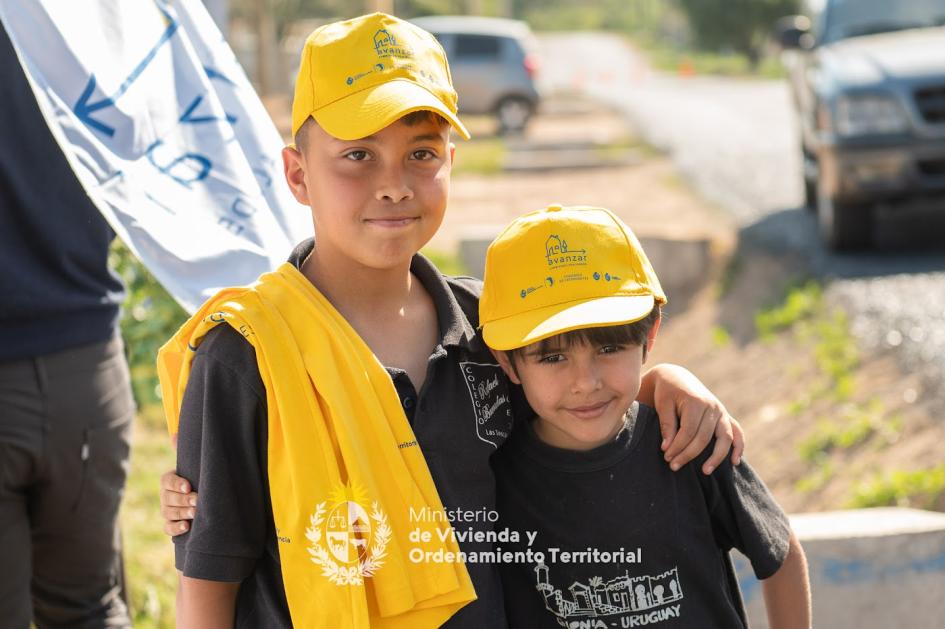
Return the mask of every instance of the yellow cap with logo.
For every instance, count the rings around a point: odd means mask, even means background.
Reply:
[[[310,115],[329,134],[344,141],[370,136],[412,111],[426,110],[436,112],[450,122],[463,138],[469,139],[469,133],[457,117],[458,97],[453,87],[445,52],[434,36],[414,25],[384,13],[376,13],[325,25],[310,34],[303,47],[292,108],[292,133],[293,137]]]
[[[572,330],[632,323],[647,316],[657,304],[665,304],[667,300],[656,275],[639,242],[629,227],[609,210],[593,207],[552,205],[545,209],[525,214],[514,221],[491,243],[486,256],[484,282],[479,311],[484,340],[489,347],[499,350],[515,349]]]

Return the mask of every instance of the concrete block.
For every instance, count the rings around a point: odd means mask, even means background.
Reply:
[[[793,515],[791,522],[808,558],[811,580],[814,627],[836,629],[888,629],[892,627],[908,627],[912,629],[940,629],[945,626],[945,514],[904,508],[877,508],[856,510]],[[760,582],[755,579],[745,557],[733,552],[740,584],[753,629],[768,629]]]
[[[709,281],[712,264],[712,249],[710,240],[706,237],[671,237],[637,234],[638,238],[652,265],[669,300],[669,309],[676,309],[679,304],[685,304],[691,296]]]
[[[477,225],[463,227],[459,235],[459,253],[460,259],[472,277],[483,278],[486,252],[488,247],[498,234],[504,229],[505,225]]]

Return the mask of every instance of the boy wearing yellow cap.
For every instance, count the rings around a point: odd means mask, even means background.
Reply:
[[[158,361],[170,431],[178,431],[178,475],[165,475],[162,499],[168,521],[194,516],[186,501],[195,498],[196,516],[188,533],[175,539],[177,567],[182,572],[177,620],[182,627],[505,627],[506,619],[496,565],[415,560],[414,550],[427,557],[491,551],[496,488],[487,460],[510,433],[515,395],[476,330],[479,283],[469,278],[446,278],[418,252],[437,230],[445,212],[453,153],[449,126],[466,138],[443,50],[429,33],[390,16],[375,14],[320,27],[305,42],[293,106],[294,146],[283,150],[285,177],[297,201],[311,208],[316,238],[299,244],[287,263],[249,287],[226,289],[210,300],[162,350]],[[729,440],[712,454],[715,465],[726,456],[734,424],[719,403],[687,375],[671,368],[648,375],[645,398],[684,409],[680,434],[669,428],[667,455],[677,466],[704,449],[713,430]],[[178,493],[183,478],[188,479],[200,495]]]
[[[689,467],[674,475],[663,464],[657,415],[651,407],[637,402],[642,366],[655,340],[666,295],[633,232],[611,212],[598,208],[553,206],[518,218],[489,246],[480,310],[483,336],[511,380],[521,385],[536,417],[518,427],[492,460],[498,487],[499,529],[513,532],[501,570],[508,619],[512,627],[633,627],[646,625],[728,629],[748,626],[728,552],[733,546],[747,555],[763,587],[772,629],[810,627],[809,596],[804,555],[783,512],[749,466],[724,464],[709,477]]]

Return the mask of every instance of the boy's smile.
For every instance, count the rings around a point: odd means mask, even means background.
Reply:
[[[539,352],[540,342],[526,348],[521,358],[516,358],[513,370],[508,354],[500,353],[499,359],[512,381],[522,385],[529,403],[537,416],[533,427],[540,439],[549,445],[574,450],[589,450],[612,440],[623,426],[625,414],[633,402],[639,390],[643,360],[643,346],[619,345],[593,345],[589,343],[575,343],[568,347],[554,348]]]
[[[349,141],[334,138],[311,120],[300,132],[308,134],[299,149],[286,148],[283,153],[286,175],[296,199],[311,207],[317,242],[314,254],[320,262],[346,260],[368,268],[385,269],[408,265],[411,257],[430,240],[442,222],[447,203],[453,147],[449,142],[449,126],[432,115],[409,125],[402,119],[368,137]]]

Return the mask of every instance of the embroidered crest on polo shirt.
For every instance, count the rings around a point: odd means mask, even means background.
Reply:
[[[471,397],[476,423],[475,427],[478,438],[496,448],[508,438],[512,425],[512,416],[508,393],[503,381],[504,376],[499,367],[493,364],[485,364],[465,361],[459,363],[463,378]]]
[[[331,493],[328,500],[318,503],[314,512],[310,517],[310,526],[306,530],[306,537],[311,543],[308,550],[312,562],[322,568],[322,575],[338,586],[362,585],[364,578],[372,577],[377,570],[383,566],[392,532],[387,516],[376,501],[372,501],[370,513],[363,505],[368,504],[366,491],[358,485],[337,485]]]

